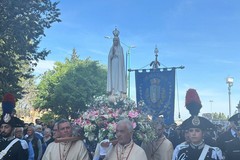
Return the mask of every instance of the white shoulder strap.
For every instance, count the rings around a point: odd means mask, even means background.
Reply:
[[[0,152],[0,159],[2,159],[6,154],[11,147],[18,141],[20,140],[17,138],[15,138],[5,149]]]
[[[210,146],[205,144],[205,145],[200,156],[198,160],[204,160],[208,151]]]

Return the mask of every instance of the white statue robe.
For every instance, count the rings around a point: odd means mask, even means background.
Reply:
[[[124,56],[123,49],[120,44],[117,46],[112,46],[109,53],[108,58],[108,65],[107,84],[107,92],[112,94],[115,95],[119,95],[122,93],[126,93],[126,73],[125,69]]]

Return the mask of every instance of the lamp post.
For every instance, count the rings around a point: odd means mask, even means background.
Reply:
[[[228,77],[226,78],[226,82],[228,85],[228,89],[229,103],[229,117],[231,117],[231,88],[233,85],[233,81],[234,81],[233,77]]]
[[[212,106],[213,100],[209,100],[210,104],[211,109],[210,107],[211,111],[211,118],[213,119]]]
[[[236,108],[237,108],[237,113],[240,113],[240,100],[239,102]]]
[[[136,48],[136,46],[134,45],[130,45],[130,46],[126,44],[120,40],[121,45],[122,44],[128,48],[126,54],[126,66],[127,80],[127,86],[128,92],[127,90],[128,98],[130,98],[130,71],[131,73],[130,66],[130,56],[131,50],[132,48]],[[109,39],[113,39],[112,37],[108,36],[104,36],[104,38]]]
[[[121,43],[128,47],[128,51],[126,53],[126,71],[128,71],[127,74],[128,72],[127,78],[127,80],[128,84],[127,82],[128,93],[127,91],[128,95],[128,98],[130,98],[130,71],[131,73],[130,68],[130,53],[131,49],[137,47],[135,46],[129,46],[123,43]]]
[[[238,109],[238,113],[240,113],[240,100],[239,103],[237,107],[236,108]]]

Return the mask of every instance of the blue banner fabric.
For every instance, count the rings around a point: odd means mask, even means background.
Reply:
[[[135,71],[136,87],[136,92],[137,104],[140,104],[142,102],[146,103],[144,107],[142,107],[143,112],[144,112],[152,116],[153,119],[163,115],[165,124],[169,125],[173,123],[174,123],[174,110],[175,88],[175,70],[174,68],[170,70],[167,70],[153,69],[148,72],[145,70],[139,71]]]

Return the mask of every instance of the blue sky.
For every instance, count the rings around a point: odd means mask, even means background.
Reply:
[[[107,58],[109,50],[112,44],[112,40],[104,38],[104,36],[112,36],[112,32],[116,25],[120,33],[120,40],[124,43],[130,46],[135,44],[136,48],[131,49],[131,69],[150,68],[149,64],[155,59],[154,49],[157,44],[159,55],[158,59],[162,65],[161,67],[185,66],[184,70],[177,70],[176,75],[176,82],[178,86],[176,90],[176,110],[175,118],[178,119],[177,116],[179,109],[183,120],[190,116],[184,106],[185,96],[187,89],[194,88],[198,91],[203,107],[200,113],[213,112],[222,112],[228,115],[228,93],[226,81],[226,77],[230,76],[234,78],[234,83],[231,96],[232,113],[235,111],[240,99],[240,55],[240,0],[154,0],[150,1],[144,0],[61,0],[59,6],[61,10],[61,23],[55,23],[50,29],[46,30],[46,36],[42,40],[40,47],[49,49],[53,52],[48,56],[44,62],[40,62],[36,70],[36,75],[46,70],[52,68],[54,61],[64,61],[66,57],[70,56],[74,47],[82,60],[90,56],[92,60],[97,60],[101,63],[107,65]],[[135,77],[134,72],[131,72],[131,98],[135,99]],[[126,53],[127,47],[122,45]],[[211,108],[210,100],[213,100]]]

